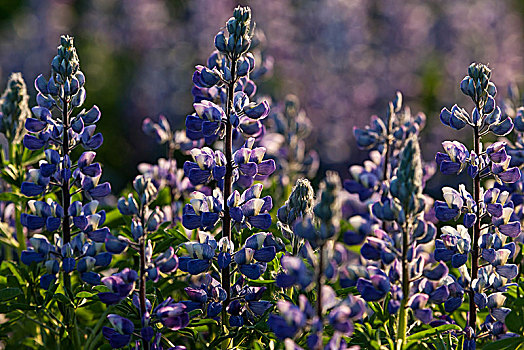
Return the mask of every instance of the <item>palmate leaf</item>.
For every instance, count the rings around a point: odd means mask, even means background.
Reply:
[[[23,195],[11,192],[4,192],[0,193],[0,201],[14,202],[17,203],[22,201],[26,201],[28,200],[27,197],[23,196]]]
[[[21,294],[22,294],[22,291],[18,288],[3,288],[5,289],[0,289],[0,302],[4,302],[15,298]]]
[[[524,344],[524,337],[516,337],[514,338],[508,338],[500,340],[490,343],[480,349],[484,350],[514,350],[523,348]]]
[[[448,325],[443,325],[418,332],[407,337],[407,345],[408,347],[422,340],[441,334],[442,332],[454,330],[460,331],[463,329],[459,326],[454,324],[446,324]]]
[[[8,164],[7,166],[3,168],[0,172],[0,178],[2,179],[9,184],[16,187],[20,187],[21,183],[20,181],[19,183],[19,173],[15,166],[12,164]]]
[[[174,238],[174,244],[179,245],[177,244],[183,243],[189,241],[189,239],[184,232],[177,228],[172,228],[174,229],[169,229],[165,231],[170,235],[168,236],[170,236]]]
[[[45,156],[44,152],[40,151],[31,151],[29,150],[24,147],[24,149],[22,157],[22,166],[25,167],[34,164],[38,163],[40,160],[45,158]]]

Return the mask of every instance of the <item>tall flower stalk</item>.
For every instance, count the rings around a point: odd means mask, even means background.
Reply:
[[[401,212],[399,216],[399,223],[401,227],[401,250],[400,263],[402,270],[401,288],[403,297],[401,301],[398,318],[397,341],[397,348],[401,349],[405,348],[407,336],[407,309],[411,288],[412,278],[419,276],[413,276],[411,270],[410,247],[415,245],[414,229],[417,224],[419,214],[423,212],[425,205],[424,198],[422,194],[423,182],[423,174],[420,151],[418,141],[416,137],[412,137],[407,143],[401,153],[399,166],[395,177],[392,179],[390,188],[392,196],[397,200],[401,208]]]
[[[424,255],[424,245],[433,240],[436,232],[435,226],[424,219],[426,197],[422,194],[425,180],[432,175],[432,168],[423,165],[418,144],[418,133],[424,124],[425,118],[424,114],[411,115],[409,108],[402,108],[402,95],[397,92],[397,97],[389,106],[386,120],[373,118],[372,125],[363,129],[354,129],[358,147],[371,150],[370,161],[365,162],[364,167],[356,165],[349,168],[354,178],[345,182],[345,188],[351,193],[358,194],[361,201],[369,205],[369,213],[364,213],[350,218],[353,229],[345,233],[344,241],[351,246],[363,243],[360,251],[365,266],[349,266],[350,278],[343,282],[345,286],[356,286],[364,299],[369,302],[383,301],[389,292],[390,296],[388,303],[382,307],[387,308],[390,315],[396,315],[396,349],[405,349],[408,332],[408,309],[412,309],[417,319],[425,323],[431,323],[433,316],[431,309],[426,307],[427,302],[442,303],[439,293],[449,293],[446,285],[442,286],[444,279],[447,275],[447,269],[441,269],[434,273],[431,265],[426,263],[427,259]]]
[[[506,153],[506,143],[502,141],[496,142],[485,148],[482,137],[491,133],[497,136],[505,136],[513,130],[513,120],[503,113],[495,102],[496,88],[491,80],[491,70],[483,64],[473,63],[468,67],[468,75],[462,80],[460,87],[463,93],[471,98],[474,104],[474,108],[470,116],[464,109],[454,105],[451,111],[446,108],[442,109],[440,119],[446,125],[457,130],[470,126],[473,132],[473,150],[469,151],[467,147],[457,141],[447,141],[443,143],[446,153],[437,153],[436,160],[442,173],[454,175],[466,170],[472,181],[472,196],[462,184],[458,191],[448,187],[443,188],[444,200],[435,202],[436,217],[442,221],[456,220],[463,215],[463,224],[456,230],[448,226],[443,228],[442,240],[438,240],[435,255],[436,260],[448,261],[461,272],[461,282],[469,297],[468,325],[465,331],[464,349],[474,349],[478,330],[477,321],[477,309],[490,308],[496,320],[503,323],[507,313],[502,306],[504,299],[501,294],[496,303],[488,303],[486,292],[490,290],[494,291],[490,298],[505,290],[501,285],[517,276],[517,266],[506,262],[513,256],[514,242],[506,243],[507,239],[518,236],[520,232],[520,224],[514,214],[514,205],[509,197],[509,192],[496,187],[486,189],[482,187],[482,180],[492,176],[500,185],[515,183],[520,179],[521,173],[512,161],[512,157]],[[450,301],[448,309],[452,310],[459,306],[462,299]],[[471,256],[470,269],[468,273],[465,265],[468,259],[468,252]],[[469,238],[460,232],[472,229]],[[487,262],[480,267],[480,258]],[[457,246],[457,239],[461,244]]]
[[[2,191],[6,191],[9,185],[12,192],[18,192],[20,186],[25,174],[25,167],[32,164],[35,160],[28,163],[30,152],[24,152],[24,148],[20,143],[25,133],[24,123],[31,113],[28,102],[29,98],[27,92],[26,85],[21,73],[12,73],[9,77],[6,89],[0,99],[0,134],[3,134],[7,142],[5,153],[4,150],[0,149],[0,160],[1,180]],[[21,213],[23,209],[23,203],[15,203],[9,204],[5,202],[5,210],[9,206],[14,206],[14,229],[19,256],[22,251],[26,249],[26,240],[20,220]],[[11,250],[8,247],[5,252],[6,257],[10,257]],[[2,218],[8,226],[9,218]],[[0,148],[4,148],[2,144]],[[17,188],[16,191],[13,186]]]
[[[38,106],[32,108],[33,116],[26,119],[25,126],[28,133],[23,137],[23,143],[26,148],[33,151],[44,149],[45,159],[40,162],[38,169],[30,169],[21,187],[22,194],[41,199],[28,201],[29,213],[23,213],[19,221],[30,231],[42,231],[29,239],[30,247],[21,253],[21,261],[27,265],[43,263],[45,274],[40,277],[40,286],[44,289],[57,288],[57,275],[61,270],[63,277],[63,287],[68,298],[74,298],[70,274],[75,268],[79,273],[82,281],[92,285],[99,284],[101,276],[93,269],[107,267],[112,259],[112,254],[100,248],[100,243],[104,242],[109,229],[103,226],[106,213],[102,210],[97,212],[99,201],[110,194],[111,189],[109,183],[98,184],[102,173],[101,165],[93,161],[96,155],[94,151],[103,144],[103,136],[99,133],[95,133],[96,123],[100,118],[100,110],[95,106],[88,110],[74,111],[82,106],[86,98],[85,77],[79,68],[79,61],[72,37],[62,35],[57,54],[51,62],[52,72],[49,81],[41,75],[36,78],[34,87],[38,90],[37,100]],[[73,309],[64,303],[66,326],[72,335],[72,343],[79,347],[80,339]],[[80,146],[86,150],[73,165],[71,157],[72,151]],[[52,200],[52,193],[58,193],[59,203]],[[53,115],[53,111],[57,111],[61,116]],[[50,240],[45,234],[54,235]],[[89,201],[83,206],[84,199]],[[54,233],[60,231],[60,235]]]
[[[258,137],[261,133],[262,127],[260,120],[268,115],[270,109],[266,101],[258,104],[248,101],[255,91],[253,82],[249,80],[249,74],[254,68],[254,56],[248,52],[251,42],[251,10],[247,7],[237,7],[226,25],[227,32],[219,32],[215,38],[215,46],[218,51],[213,54],[208,61],[208,67],[198,66],[193,77],[196,115],[191,115],[186,118],[187,136],[191,139],[197,140],[203,138],[209,144],[219,138],[223,138],[224,152],[213,152],[207,148],[191,151],[195,162],[186,162],[184,169],[192,184],[196,185],[216,180],[222,192],[217,199],[222,210],[222,237],[225,247],[230,247],[232,240],[232,220],[243,224],[244,213],[248,216],[258,215],[263,206],[258,198],[255,210],[236,212],[241,208],[235,208],[235,218],[231,211],[245,199],[233,191],[233,185],[236,181],[240,187],[249,187],[255,179],[262,179],[276,170],[274,161],[262,161],[265,151],[262,147],[253,148],[255,139],[249,139],[244,146],[233,154],[233,134]],[[231,273],[229,263],[221,268],[221,284],[226,293],[226,298],[223,303],[222,315],[223,323],[227,324],[226,309],[230,302],[231,284]],[[215,223],[202,221],[202,228],[211,228],[210,223]],[[185,212],[186,227],[192,227]],[[193,211],[199,215],[200,208],[192,207]],[[211,101],[219,102],[224,105],[223,109]]]
[[[106,249],[116,254],[120,254],[128,247],[138,252],[139,269],[138,273],[127,268],[110,277],[105,277],[101,280],[110,290],[110,292],[99,293],[99,298],[108,305],[119,303],[129,296],[133,297],[133,304],[138,310],[141,324],[140,339],[136,341],[145,349],[155,348],[157,341],[153,337],[161,337],[160,331],[156,332],[151,326],[158,322],[172,330],[176,330],[186,327],[189,321],[185,306],[177,303],[173,303],[171,298],[167,298],[157,305],[152,316],[152,302],[146,298],[146,281],[158,282],[161,277],[161,273],[168,274],[175,272],[178,267],[178,259],[173,248],[169,247],[166,251],[153,258],[154,246],[149,238],[149,234],[156,232],[164,219],[163,212],[156,208],[149,208],[157,196],[158,191],[151,178],[143,175],[138,175],[132,183],[137,195],[138,201],[133,194],[119,198],[118,207],[120,214],[131,217],[131,225],[130,229],[132,240],[126,237],[109,235],[106,239]],[[108,316],[109,321],[115,328],[104,327],[103,334],[114,348],[129,344],[133,330],[126,332],[114,322],[133,324],[130,320],[124,317],[113,314]],[[136,279],[138,282],[138,293],[134,295]]]

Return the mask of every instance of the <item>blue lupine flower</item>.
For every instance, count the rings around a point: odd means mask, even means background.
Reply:
[[[29,201],[28,206],[35,215],[23,213],[21,216],[21,224],[31,230],[36,230],[44,228],[50,232],[56,231],[59,227],[61,223],[61,220],[64,214],[62,207],[56,202],[49,200],[48,203],[41,201]]]
[[[137,272],[128,268],[126,268],[119,272],[114,274],[108,277],[103,277],[101,280],[104,285],[109,288],[110,292],[105,292],[97,293],[101,301],[108,305],[116,304],[128,297],[133,292],[135,287],[135,283],[138,279],[138,275]]]
[[[165,116],[161,115],[160,114],[158,123],[153,122],[150,118],[144,118],[142,125],[142,129],[146,135],[153,137],[157,143],[162,144],[171,141],[173,137],[170,125]]]
[[[435,201],[435,216],[441,221],[445,221],[456,220],[461,214],[464,204],[464,200],[459,192],[452,188],[448,187],[443,187],[442,189],[444,200],[444,202],[440,201]]]
[[[253,256],[257,261],[264,262],[270,262],[275,258],[276,252],[284,250],[285,247],[281,244],[277,243],[272,233],[260,232],[254,234],[248,238],[245,242],[244,247],[255,251]]]
[[[470,117],[466,110],[461,108],[455,104],[450,111],[446,108],[442,108],[440,115],[440,119],[443,124],[448,126],[456,130],[459,130],[466,126],[470,121]]]
[[[189,323],[189,316],[187,312],[186,307],[183,303],[175,303],[171,297],[168,297],[153,310],[153,312],[163,325],[168,328],[175,331],[186,327]]]
[[[514,219],[512,216],[514,209],[510,207],[505,207],[502,211],[502,215],[499,217],[492,217],[492,222],[497,231],[505,235],[513,238],[518,236],[521,232],[521,225],[519,221],[509,221]]]
[[[102,332],[104,336],[109,342],[112,348],[121,348],[126,346],[130,341],[134,330],[134,326],[132,322],[128,319],[115,314],[109,314],[107,317],[113,328],[107,327],[103,327]]]
[[[207,196],[201,192],[196,191],[192,193],[192,199],[190,200],[190,204],[186,204],[183,210],[182,223],[184,227],[190,230],[200,228],[203,230],[207,231],[214,227],[219,219],[219,215],[222,210],[222,201],[221,194],[216,190],[213,196]]]
[[[442,144],[446,153],[437,152],[436,158],[436,162],[440,170],[443,174],[452,175],[458,174],[462,172],[465,168],[470,157],[470,154],[466,147],[461,143],[457,141],[444,141]]]
[[[279,340],[283,340],[287,338],[293,338],[306,324],[309,315],[306,309],[298,307],[287,301],[278,301],[276,306],[280,313],[280,315],[270,314],[267,323],[269,327]],[[301,300],[311,308],[304,295],[300,295]]]
[[[342,303],[333,309],[330,313],[328,317],[329,322],[337,332],[340,332],[347,336],[351,336],[353,332],[353,320],[361,320],[366,309],[365,303],[362,299],[349,295]]]
[[[444,305],[446,313],[451,313],[457,309],[461,306],[464,300],[464,289],[462,285],[457,281],[453,275],[449,274],[444,281],[444,282],[448,289],[449,294],[449,298],[445,301]]]
[[[280,184],[284,185],[294,183],[299,175],[309,178],[314,178],[318,170],[320,164],[318,153],[306,143],[307,138],[312,133],[313,127],[311,120],[307,117],[306,112],[300,108],[300,102],[297,96],[293,95],[287,95],[284,100],[276,108],[272,107],[272,111],[277,111],[269,115],[271,122],[266,124],[268,128],[261,140],[259,144],[267,149],[267,155],[271,158],[275,160],[277,169],[277,177]]]
[[[510,206],[512,204],[511,200],[508,200],[510,195],[508,191],[502,191],[498,188],[492,188],[487,190],[484,194],[483,198],[484,204],[485,202],[487,212],[493,217],[497,218],[502,216],[503,212],[503,208]]]
[[[271,261],[274,257],[273,252],[275,249],[274,245],[257,250],[244,246],[235,253],[234,260],[237,264],[240,272],[245,276],[251,279],[258,279],[265,271],[267,266],[265,261]]]
[[[453,267],[458,268],[466,263],[471,246],[471,239],[467,228],[459,224],[456,229],[450,226],[445,226],[441,228],[442,234],[439,240],[436,240],[436,248],[434,254],[435,260],[444,262],[451,261]]]
[[[41,171],[37,169],[30,169],[27,173],[26,181],[23,182],[21,186],[21,193],[29,197],[32,197],[40,195],[45,191],[50,182],[50,178],[43,175]]]
[[[244,146],[236,151],[233,156],[234,161],[238,167],[239,178],[235,181],[241,187],[246,188],[252,185],[254,180],[262,181],[264,180],[275,171],[276,167],[274,159],[263,160],[266,150],[264,147],[259,147],[253,148],[255,140],[254,138],[249,138],[244,145]]]
[[[104,224],[106,216],[105,211],[103,210],[97,212],[97,210],[99,203],[96,199],[82,206],[82,202],[76,201],[72,203],[68,210],[68,215],[73,218],[73,223],[78,229],[87,234],[90,239],[96,242],[105,242],[107,235],[110,234],[108,227],[99,227]]]
[[[276,283],[278,287],[284,288],[288,288],[294,285],[299,285],[302,289],[306,290],[313,280],[313,274],[311,270],[307,268],[304,262],[301,258],[297,257],[290,256],[284,255],[281,259],[280,263],[284,271],[278,274],[276,278]]]
[[[206,67],[201,65],[197,65],[196,70],[193,75],[193,82],[196,87],[203,88],[210,88],[217,84],[220,78],[217,73],[210,69]]]
[[[221,181],[225,173],[225,157],[221,151],[214,151],[207,147],[200,149],[196,148],[191,150],[191,154],[193,158],[194,162],[186,161],[184,164],[184,172],[194,186],[201,184],[205,184],[212,180]]]
[[[242,227],[250,227],[252,226],[266,231],[271,225],[271,217],[269,213],[273,206],[271,195],[260,198],[262,193],[263,185],[261,184],[255,184],[240,195],[239,191],[234,191],[229,198],[227,204],[229,206],[231,218]]]
[[[179,269],[182,271],[187,272],[193,275],[199,274],[209,269],[211,265],[212,260],[215,256],[215,250],[217,247],[217,242],[212,238],[208,236],[203,243],[191,242],[184,243],[183,246],[188,252],[189,256],[184,256],[179,258]]]
[[[389,291],[391,287],[390,282],[388,276],[384,272],[377,268],[373,267],[369,267],[368,270],[370,274],[369,279],[363,278],[359,278],[356,285],[357,289],[361,295],[364,300],[369,301],[377,301],[382,299]]]
[[[365,161],[364,166],[354,165],[349,168],[350,173],[354,179],[344,181],[344,188],[350,193],[358,194],[360,202],[367,201],[372,195],[378,191],[381,185],[380,181],[382,169],[379,163],[376,163],[372,160],[377,160],[377,157],[373,157],[371,161]]]
[[[344,233],[344,243],[351,245],[358,245],[363,243],[367,236],[368,236],[378,228],[378,224],[377,220],[372,219],[369,215],[357,215],[349,218],[348,220],[353,230]]]
[[[221,107],[210,101],[206,100],[202,100],[201,102],[193,104],[197,115],[188,115],[186,119],[186,133],[189,139],[196,140],[205,138],[207,144],[213,143],[220,135],[221,131],[223,128],[223,119],[225,119],[225,113]]]

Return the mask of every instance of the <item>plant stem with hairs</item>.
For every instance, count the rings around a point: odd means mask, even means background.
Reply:
[[[62,195],[62,207],[65,211],[65,215],[63,216],[62,227],[62,244],[64,245],[70,242],[71,238],[70,227],[70,219],[67,211],[71,203],[71,198],[69,186],[69,178],[65,176],[62,180],[62,185],[61,189]],[[69,135],[68,131],[69,125],[69,97],[62,98],[62,121],[63,125],[62,140],[62,169],[67,169],[67,160],[70,151],[69,146]],[[69,273],[65,272],[63,274],[64,286],[66,290],[71,291],[71,282]]]
[[[232,129],[231,116],[232,112],[235,87],[237,78],[236,73],[236,69],[238,57],[233,53],[231,56],[231,72],[232,76],[231,80],[228,84],[227,91],[226,114],[227,121],[225,126],[226,130],[224,144],[224,152],[226,159],[226,170],[224,180],[224,189],[223,193],[224,203],[228,199],[232,192],[233,168],[232,145]],[[223,288],[226,292],[227,297],[223,304],[222,315],[222,320],[223,324],[227,324],[227,320],[226,309],[230,301],[230,268],[228,266],[222,270],[221,283]],[[224,215],[222,223],[222,237],[226,237],[231,242],[231,218],[228,205],[224,205]]]
[[[146,301],[146,260],[145,247],[147,239],[147,230],[145,230],[141,238],[140,236],[139,243],[139,293],[140,315],[142,320],[147,312]],[[140,221],[142,228],[145,228],[145,213],[146,205],[142,202],[140,210]],[[143,341],[144,349],[149,350],[149,342],[144,340]]]
[[[323,315],[322,296],[323,270],[324,252],[324,248],[325,244],[321,244],[319,248],[319,258],[318,262],[317,281],[317,315],[319,324],[322,324]],[[319,341],[318,342],[318,350],[323,350],[323,341],[322,343],[323,334],[322,327],[318,332]]]
[[[410,290],[410,278],[409,263],[407,258],[407,254],[409,247],[409,234],[410,230],[408,226],[411,225],[405,224],[402,229],[402,254],[401,258],[402,270],[402,290],[403,296],[400,307],[399,312],[398,320],[397,339],[397,350],[400,350],[404,348],[406,343],[407,337],[407,303]]]
[[[472,259],[471,268],[471,279],[473,280],[478,277],[479,261],[479,247],[478,243],[480,236],[481,227],[480,218],[478,218],[475,223],[473,228],[472,245],[471,255]],[[474,290],[469,290],[469,313],[468,324],[476,332],[476,305],[474,301]],[[476,204],[480,202],[480,172],[478,172],[473,180],[473,198]],[[480,142],[479,127],[475,126],[473,129],[474,133],[474,151],[478,156],[480,153]],[[477,110],[481,111],[478,104],[477,105]]]

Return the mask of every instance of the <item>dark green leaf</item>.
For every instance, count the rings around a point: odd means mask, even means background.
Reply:
[[[22,291],[18,288],[7,288],[0,290],[0,301],[4,302],[12,299],[16,297],[21,294],[22,294]]]

